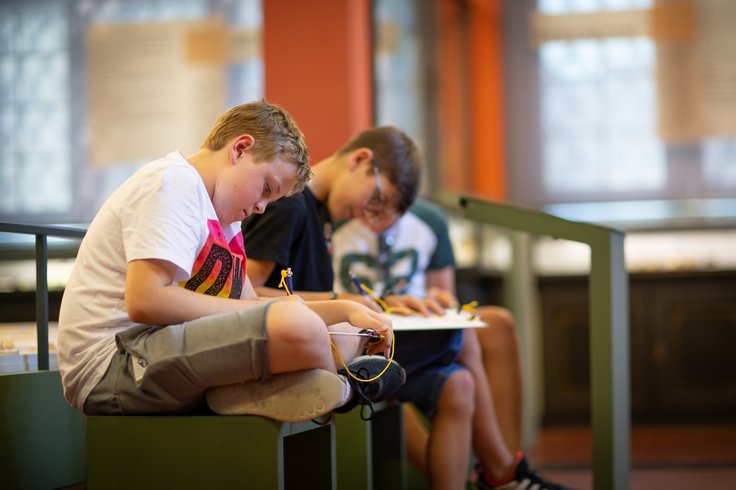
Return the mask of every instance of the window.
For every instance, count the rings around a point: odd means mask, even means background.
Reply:
[[[124,162],[104,168],[94,168],[87,163],[86,74],[86,32],[90,24],[104,22],[140,22],[190,20],[219,15],[231,25],[258,31],[261,25],[261,0],[28,0],[22,1],[0,0],[0,135],[4,144],[0,154],[0,220],[42,223],[89,221],[106,197],[143,162]],[[228,69],[228,106],[260,98],[263,92],[263,70],[260,56],[233,64]]]
[[[71,207],[70,129],[70,115],[69,92],[70,82],[68,58],[69,27],[66,21],[67,6],[65,2],[3,2],[0,6],[0,135],[4,145],[0,153],[0,208],[3,214],[28,214],[49,213],[58,210],[68,211]]]
[[[664,145],[657,138],[656,103],[654,76],[655,47],[651,40],[644,38],[591,40],[547,42],[540,48],[543,185],[549,194],[563,198],[575,195],[593,195],[618,192],[658,190],[664,187],[666,180]]]
[[[674,143],[664,140],[659,134],[657,81],[658,43],[648,37],[612,37],[600,39],[574,39],[543,42],[537,49],[530,46],[531,30],[529,15],[535,10],[544,15],[603,13],[614,10],[647,11],[655,6],[653,0],[528,0],[519,2],[506,0],[504,4],[506,24],[510,26],[505,33],[505,63],[508,68],[505,83],[509,103],[507,109],[511,201],[540,208],[567,203],[588,203],[595,201],[660,200],[712,200],[729,201],[736,191],[736,138],[706,136],[699,141]],[[725,9],[721,15],[733,15],[735,9],[723,3],[696,2],[697,9],[708,3],[713,8]],[[727,203],[731,214],[736,214],[733,203]]]

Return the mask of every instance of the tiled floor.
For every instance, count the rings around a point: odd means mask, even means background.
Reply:
[[[665,489],[670,490],[736,490],[736,424],[730,425],[637,426],[633,426],[631,436],[631,460],[630,489],[635,490]],[[591,468],[592,440],[590,428],[568,427],[555,427],[542,429],[534,448],[528,452],[529,461],[548,479],[581,490],[593,489]]]

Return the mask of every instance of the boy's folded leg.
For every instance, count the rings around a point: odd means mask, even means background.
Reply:
[[[254,381],[212,388],[207,391],[207,402],[211,410],[221,415],[258,415],[285,422],[306,421],[326,414],[343,401],[346,389],[345,384],[339,376],[321,369],[313,369],[308,371],[278,374],[273,375],[263,382]]]
[[[364,355],[356,358],[348,364],[349,373],[344,369],[339,370],[338,374],[344,377],[350,384],[352,395],[348,402],[338,407],[334,411],[338,413],[347,412],[359,404],[372,406],[373,403],[385,400],[391,397],[406,382],[406,374],[403,368],[396,362],[377,355]]]

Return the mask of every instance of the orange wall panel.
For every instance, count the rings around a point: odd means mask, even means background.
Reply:
[[[439,144],[442,188],[450,192],[461,193],[467,190],[469,179],[468,170],[470,150],[468,146],[469,141],[468,132],[470,125],[468,120],[467,79],[465,75],[466,60],[463,55],[466,49],[463,37],[464,33],[462,26],[462,8],[456,0],[437,0],[437,25],[438,109],[438,126],[441,136]]]
[[[331,154],[357,132],[371,126],[373,122],[371,15],[369,0],[268,0],[263,2],[264,27],[263,32],[263,49],[265,80],[265,96],[268,101],[282,106],[293,116],[305,135],[312,162],[316,162]]]
[[[505,173],[503,85],[500,0],[471,0],[469,29],[470,39],[470,76],[472,136],[472,172],[473,192],[487,198],[501,200],[506,196]]]

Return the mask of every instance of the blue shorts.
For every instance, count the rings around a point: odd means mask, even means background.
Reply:
[[[396,332],[395,337],[396,348],[394,359],[406,370],[407,376],[406,382],[393,397],[400,401],[413,403],[430,421],[434,418],[438,401],[446,380],[458,369],[465,369],[457,361],[461,348],[463,335],[462,330],[442,330],[430,332],[425,331],[415,332]]]

